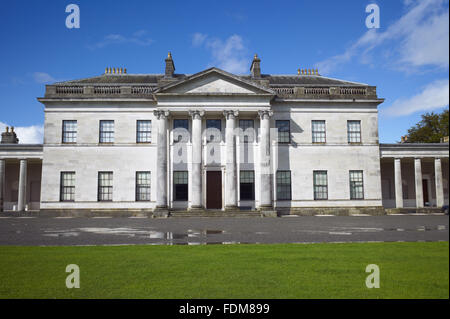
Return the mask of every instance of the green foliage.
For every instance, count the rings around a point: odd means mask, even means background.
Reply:
[[[0,298],[212,298],[427,298],[449,298],[449,242],[421,242],[397,243],[384,243],[303,244],[164,246],[138,245],[134,246],[54,247],[22,247],[0,246]],[[80,289],[68,289],[65,285],[67,264],[77,264],[80,268]],[[364,283],[368,275],[365,271],[368,264],[378,264],[380,271],[380,289],[368,289]]]
[[[445,136],[449,136],[449,110],[447,109],[440,114],[436,114],[432,112],[422,115],[422,120],[414,126],[409,129],[407,137],[408,137],[407,142],[414,143],[439,143],[441,138]]]

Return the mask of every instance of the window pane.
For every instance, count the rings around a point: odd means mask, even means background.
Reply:
[[[110,120],[101,120],[100,123],[100,143],[113,143],[114,141],[114,121]]]
[[[140,143],[150,143],[151,141],[151,128],[152,130],[151,121],[149,120],[138,120],[137,123],[137,142]]]
[[[98,200],[101,201],[112,201],[113,183],[113,173],[111,172],[99,172],[98,175]]]
[[[278,131],[278,142],[281,143],[289,143],[290,141],[290,121],[288,120],[280,120],[276,121],[276,127]]]
[[[327,199],[328,197],[327,175],[327,171],[314,171],[313,173],[314,185],[314,199]]]
[[[254,171],[240,171],[240,199],[243,200],[254,200]]]
[[[182,130],[183,129],[187,131],[188,133],[189,127],[189,120],[187,119],[174,119],[173,122],[173,129],[174,131],[178,129],[178,131]],[[183,133],[178,132],[174,132],[174,137],[173,135],[174,142],[181,142],[183,138]]]
[[[207,141],[210,142],[220,142],[221,140],[221,120],[217,119],[207,119],[206,121],[207,137]]]
[[[65,143],[76,143],[77,133],[77,121],[75,120],[64,120],[63,123],[63,127],[62,142]]]
[[[187,201],[188,199],[188,172],[186,171],[175,171],[173,172],[174,196],[174,200],[178,200]]]
[[[254,120],[239,120],[239,126],[241,130],[240,132],[241,136],[240,137],[240,141],[246,143],[253,142],[255,133],[254,130]]]

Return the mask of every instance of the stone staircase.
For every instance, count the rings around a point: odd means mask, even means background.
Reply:
[[[178,210],[169,212],[169,217],[261,217],[261,213],[258,211],[252,211],[248,210],[240,211],[236,210],[236,211],[209,210],[193,210],[189,211],[183,210]]]

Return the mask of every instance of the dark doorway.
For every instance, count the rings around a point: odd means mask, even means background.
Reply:
[[[207,189],[207,198],[206,203],[207,209],[222,209],[222,176],[221,171],[207,171],[207,179],[206,183]]]
[[[423,189],[423,195],[424,205],[427,205],[428,201],[429,202],[428,185],[428,181],[429,180],[423,179],[422,183]]]

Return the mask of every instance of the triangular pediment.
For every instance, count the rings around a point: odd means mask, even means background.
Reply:
[[[211,68],[183,79],[182,81],[169,84],[161,88],[154,93],[159,94],[185,94],[189,95],[208,94],[240,94],[247,95],[274,94],[271,90],[263,87],[255,83],[243,80],[236,76],[216,68]]]

